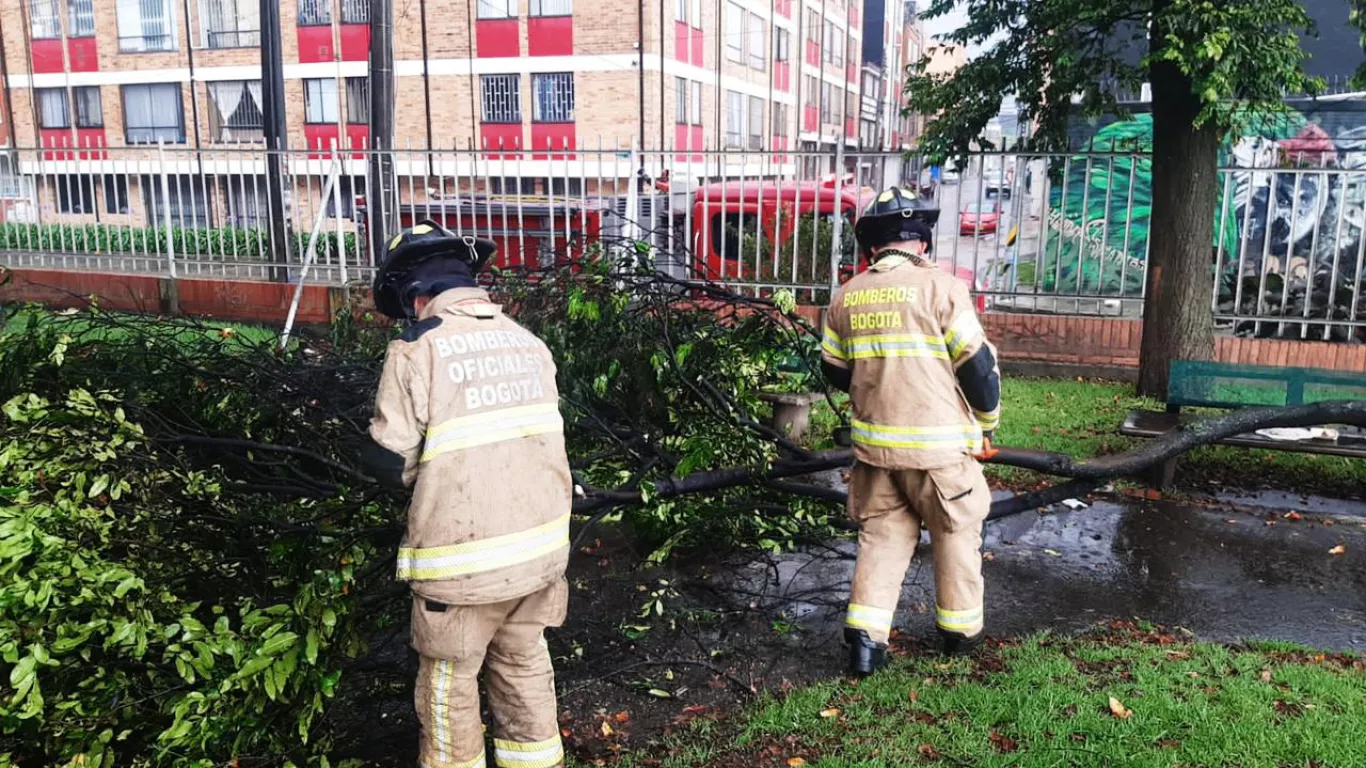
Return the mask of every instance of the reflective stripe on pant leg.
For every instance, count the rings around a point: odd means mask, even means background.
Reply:
[[[917,508],[921,510],[930,531],[934,555],[936,591],[936,624],[944,630],[972,636],[982,631],[984,624],[984,584],[982,574],[981,536],[983,523],[990,509],[990,491],[979,464],[966,458],[961,464],[932,471],[915,493]]]
[[[890,471],[858,464],[850,478],[850,516],[860,524],[858,555],[851,590],[849,613],[846,618],[846,626],[865,631],[873,642],[887,642],[905,574],[913,555],[920,533],[919,522],[911,512],[904,494],[897,488]]]
[[[977,634],[983,627],[984,612],[981,604],[974,608],[959,610],[946,609],[936,604],[936,625],[942,629],[970,636]]]
[[[552,768],[560,764],[565,756],[559,735],[551,739],[535,742],[518,742],[499,739],[494,740],[496,764],[501,768]]]
[[[420,765],[424,768],[485,768],[486,764],[479,713],[478,692],[475,677],[477,670],[467,671],[460,662],[425,657],[421,657],[416,688],[416,705],[422,731],[420,741]]]

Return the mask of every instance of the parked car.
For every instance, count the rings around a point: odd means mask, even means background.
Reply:
[[[971,203],[965,206],[960,214],[959,234],[978,236],[997,232],[1000,222],[1001,209],[999,200],[986,200],[976,203]]]

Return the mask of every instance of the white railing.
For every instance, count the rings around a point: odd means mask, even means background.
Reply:
[[[0,263],[28,267],[137,272],[184,277],[283,279],[304,263],[307,238],[321,219],[313,280],[332,283],[371,279],[375,264],[365,237],[368,214],[379,209],[405,226],[430,217],[457,231],[495,238],[503,267],[529,270],[625,240],[647,242],[656,265],[681,276],[701,276],[754,292],[793,288],[800,301],[818,303],[854,269],[853,222],[874,191],[893,185],[910,187],[940,211],[934,255],[999,311],[1139,317],[1145,288],[1151,205],[1150,158],[1135,152],[1081,152],[1028,156],[1007,152],[979,153],[960,171],[934,172],[920,159],[896,153],[720,150],[641,151],[621,146],[555,147],[386,150],[395,172],[392,196],[369,200],[365,175],[374,150],[299,150],[281,153],[282,195],[269,194],[267,153],[259,147],[226,146],[200,150],[164,147],[18,149],[0,152]],[[1211,264],[1219,265],[1211,302],[1221,326],[1244,333],[1341,340],[1366,335],[1362,280],[1366,246],[1366,152],[1317,150],[1297,157],[1234,153],[1235,164],[1222,169]],[[270,223],[282,219],[290,233],[282,243]],[[335,174],[334,192],[322,194]]]

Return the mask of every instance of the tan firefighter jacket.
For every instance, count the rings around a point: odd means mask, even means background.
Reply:
[[[928,263],[891,254],[837,290],[828,309],[822,344],[823,360],[851,371],[852,435],[857,460],[885,469],[937,469],[961,462],[963,455],[981,452],[983,431],[996,428],[1000,407],[989,413],[975,413],[959,389],[955,369],[987,343],[967,288],[958,278]]]
[[[545,344],[502,313],[482,289],[460,288],[441,293],[424,309],[418,322],[388,348],[370,431],[375,442],[404,459],[404,483],[413,487],[404,540],[398,554],[397,575],[424,598],[455,605],[492,603],[527,595],[549,585],[566,571],[573,486],[564,444],[553,360]]]

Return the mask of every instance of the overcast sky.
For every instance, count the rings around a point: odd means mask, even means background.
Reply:
[[[931,19],[925,19],[924,22],[927,34],[932,41],[939,35],[954,31],[966,23],[967,15],[964,6],[960,3],[950,13]],[[966,52],[969,58],[974,56],[982,49],[978,47],[972,47]]]

